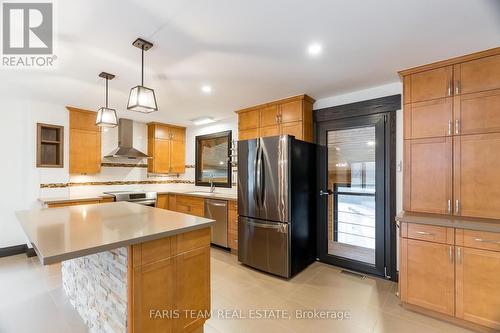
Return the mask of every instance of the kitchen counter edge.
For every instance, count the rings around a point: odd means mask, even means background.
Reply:
[[[422,213],[407,212],[403,211],[396,216],[396,221],[400,222],[430,225],[471,230],[493,232],[500,232],[500,220],[493,219],[477,218],[464,217]]]

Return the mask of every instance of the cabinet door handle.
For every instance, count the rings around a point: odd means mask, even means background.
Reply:
[[[447,96],[451,96],[452,94],[452,81],[451,78],[448,82],[448,85]]]
[[[500,244],[500,241],[492,240],[487,240],[480,238],[475,238],[475,241],[483,243],[492,244]]]
[[[455,202],[455,213],[458,214],[460,213],[460,201],[457,199]]]
[[[451,135],[452,133],[452,122],[451,118],[448,122],[448,135]]]
[[[457,263],[460,264],[462,263],[461,252],[461,248],[459,247],[457,247]]]
[[[452,246],[449,246],[449,258],[451,263],[453,263],[453,251]]]
[[[455,93],[456,95],[460,94],[460,80],[457,80],[455,83]]]
[[[451,200],[448,200],[447,205],[448,214],[451,214],[452,213],[451,208]]]
[[[435,234],[431,233],[422,231],[418,231],[415,233],[422,235],[426,235],[431,236]]]
[[[455,121],[455,134],[460,134],[460,121],[461,120],[457,119]]]

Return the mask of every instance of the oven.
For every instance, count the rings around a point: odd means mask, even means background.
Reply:
[[[114,197],[114,201],[118,202],[125,201],[134,203],[146,206],[155,207],[156,203],[157,196],[156,192],[136,191],[111,191],[109,192],[104,192],[104,194],[112,195]]]

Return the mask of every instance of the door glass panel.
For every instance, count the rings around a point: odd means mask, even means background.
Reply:
[[[375,160],[375,126],[369,126],[351,129],[329,131],[327,135],[328,161],[328,187],[334,194],[329,196],[328,213],[328,254],[369,264],[375,265],[375,219],[376,215],[375,194],[376,165]]]

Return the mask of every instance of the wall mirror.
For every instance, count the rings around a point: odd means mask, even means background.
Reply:
[[[195,182],[195,186],[210,186],[212,182],[215,187],[231,187],[231,169],[230,152],[232,139],[231,135],[232,131],[227,131],[209,134],[208,135],[196,136],[195,169],[196,167]]]

